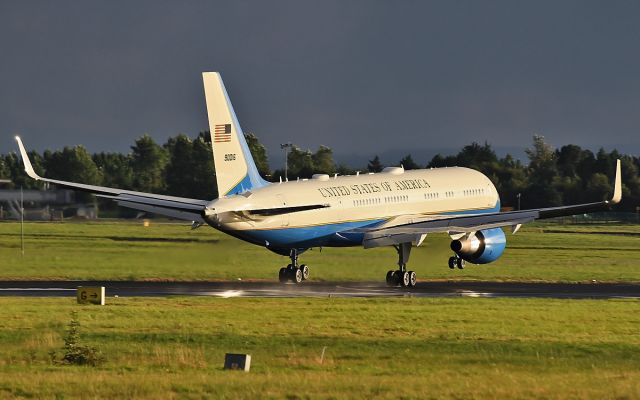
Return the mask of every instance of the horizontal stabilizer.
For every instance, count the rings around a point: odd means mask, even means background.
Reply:
[[[139,203],[120,200],[117,200],[117,204],[120,206],[135,209],[141,211],[162,215],[173,218],[183,220],[194,222],[201,224],[205,222],[202,216],[198,213],[172,208],[162,207]]]

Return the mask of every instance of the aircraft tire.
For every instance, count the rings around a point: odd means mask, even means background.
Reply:
[[[288,272],[287,268],[284,267],[279,270],[278,278],[280,283],[285,283],[288,279]]]
[[[390,270],[387,272],[386,279],[386,284],[389,286],[396,286],[397,284],[397,282],[395,272],[394,270]]]
[[[460,269],[464,269],[465,265],[465,260],[461,258],[458,258],[457,261],[457,268]]]
[[[303,274],[301,270],[302,269],[297,268],[292,271],[292,281],[297,284],[301,283],[303,280]]]
[[[300,270],[302,273],[302,280],[307,280],[309,277],[310,272],[308,266],[304,264],[300,266]]]
[[[416,285],[417,280],[417,276],[415,272],[414,271],[410,271],[408,272],[409,278],[409,282],[408,286],[411,287],[415,287]]]
[[[450,269],[455,269],[456,267],[456,257],[450,257],[448,261],[448,265]]]
[[[410,278],[409,273],[405,271],[406,272],[399,272],[400,279],[400,283],[402,287],[408,287],[410,283]]]

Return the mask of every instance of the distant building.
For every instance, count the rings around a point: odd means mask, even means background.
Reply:
[[[71,190],[60,189],[40,190],[30,190],[22,190],[22,195],[25,211],[25,219],[36,220],[48,220],[61,219],[62,217],[77,216],[92,219],[97,217],[97,211],[93,205],[77,204],[75,200],[75,192]],[[20,211],[21,189],[2,189],[2,187],[11,184],[11,181],[6,179],[0,179],[0,220],[7,219],[20,219]]]

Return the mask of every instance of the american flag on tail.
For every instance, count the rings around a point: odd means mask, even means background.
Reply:
[[[215,125],[214,134],[214,143],[229,142],[231,141],[231,124],[217,124],[219,125]]]

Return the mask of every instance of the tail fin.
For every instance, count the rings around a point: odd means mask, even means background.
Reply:
[[[264,186],[268,184],[260,175],[255,164],[219,73],[215,72],[203,72],[203,79],[213,151],[219,197],[241,193],[250,189]]]

